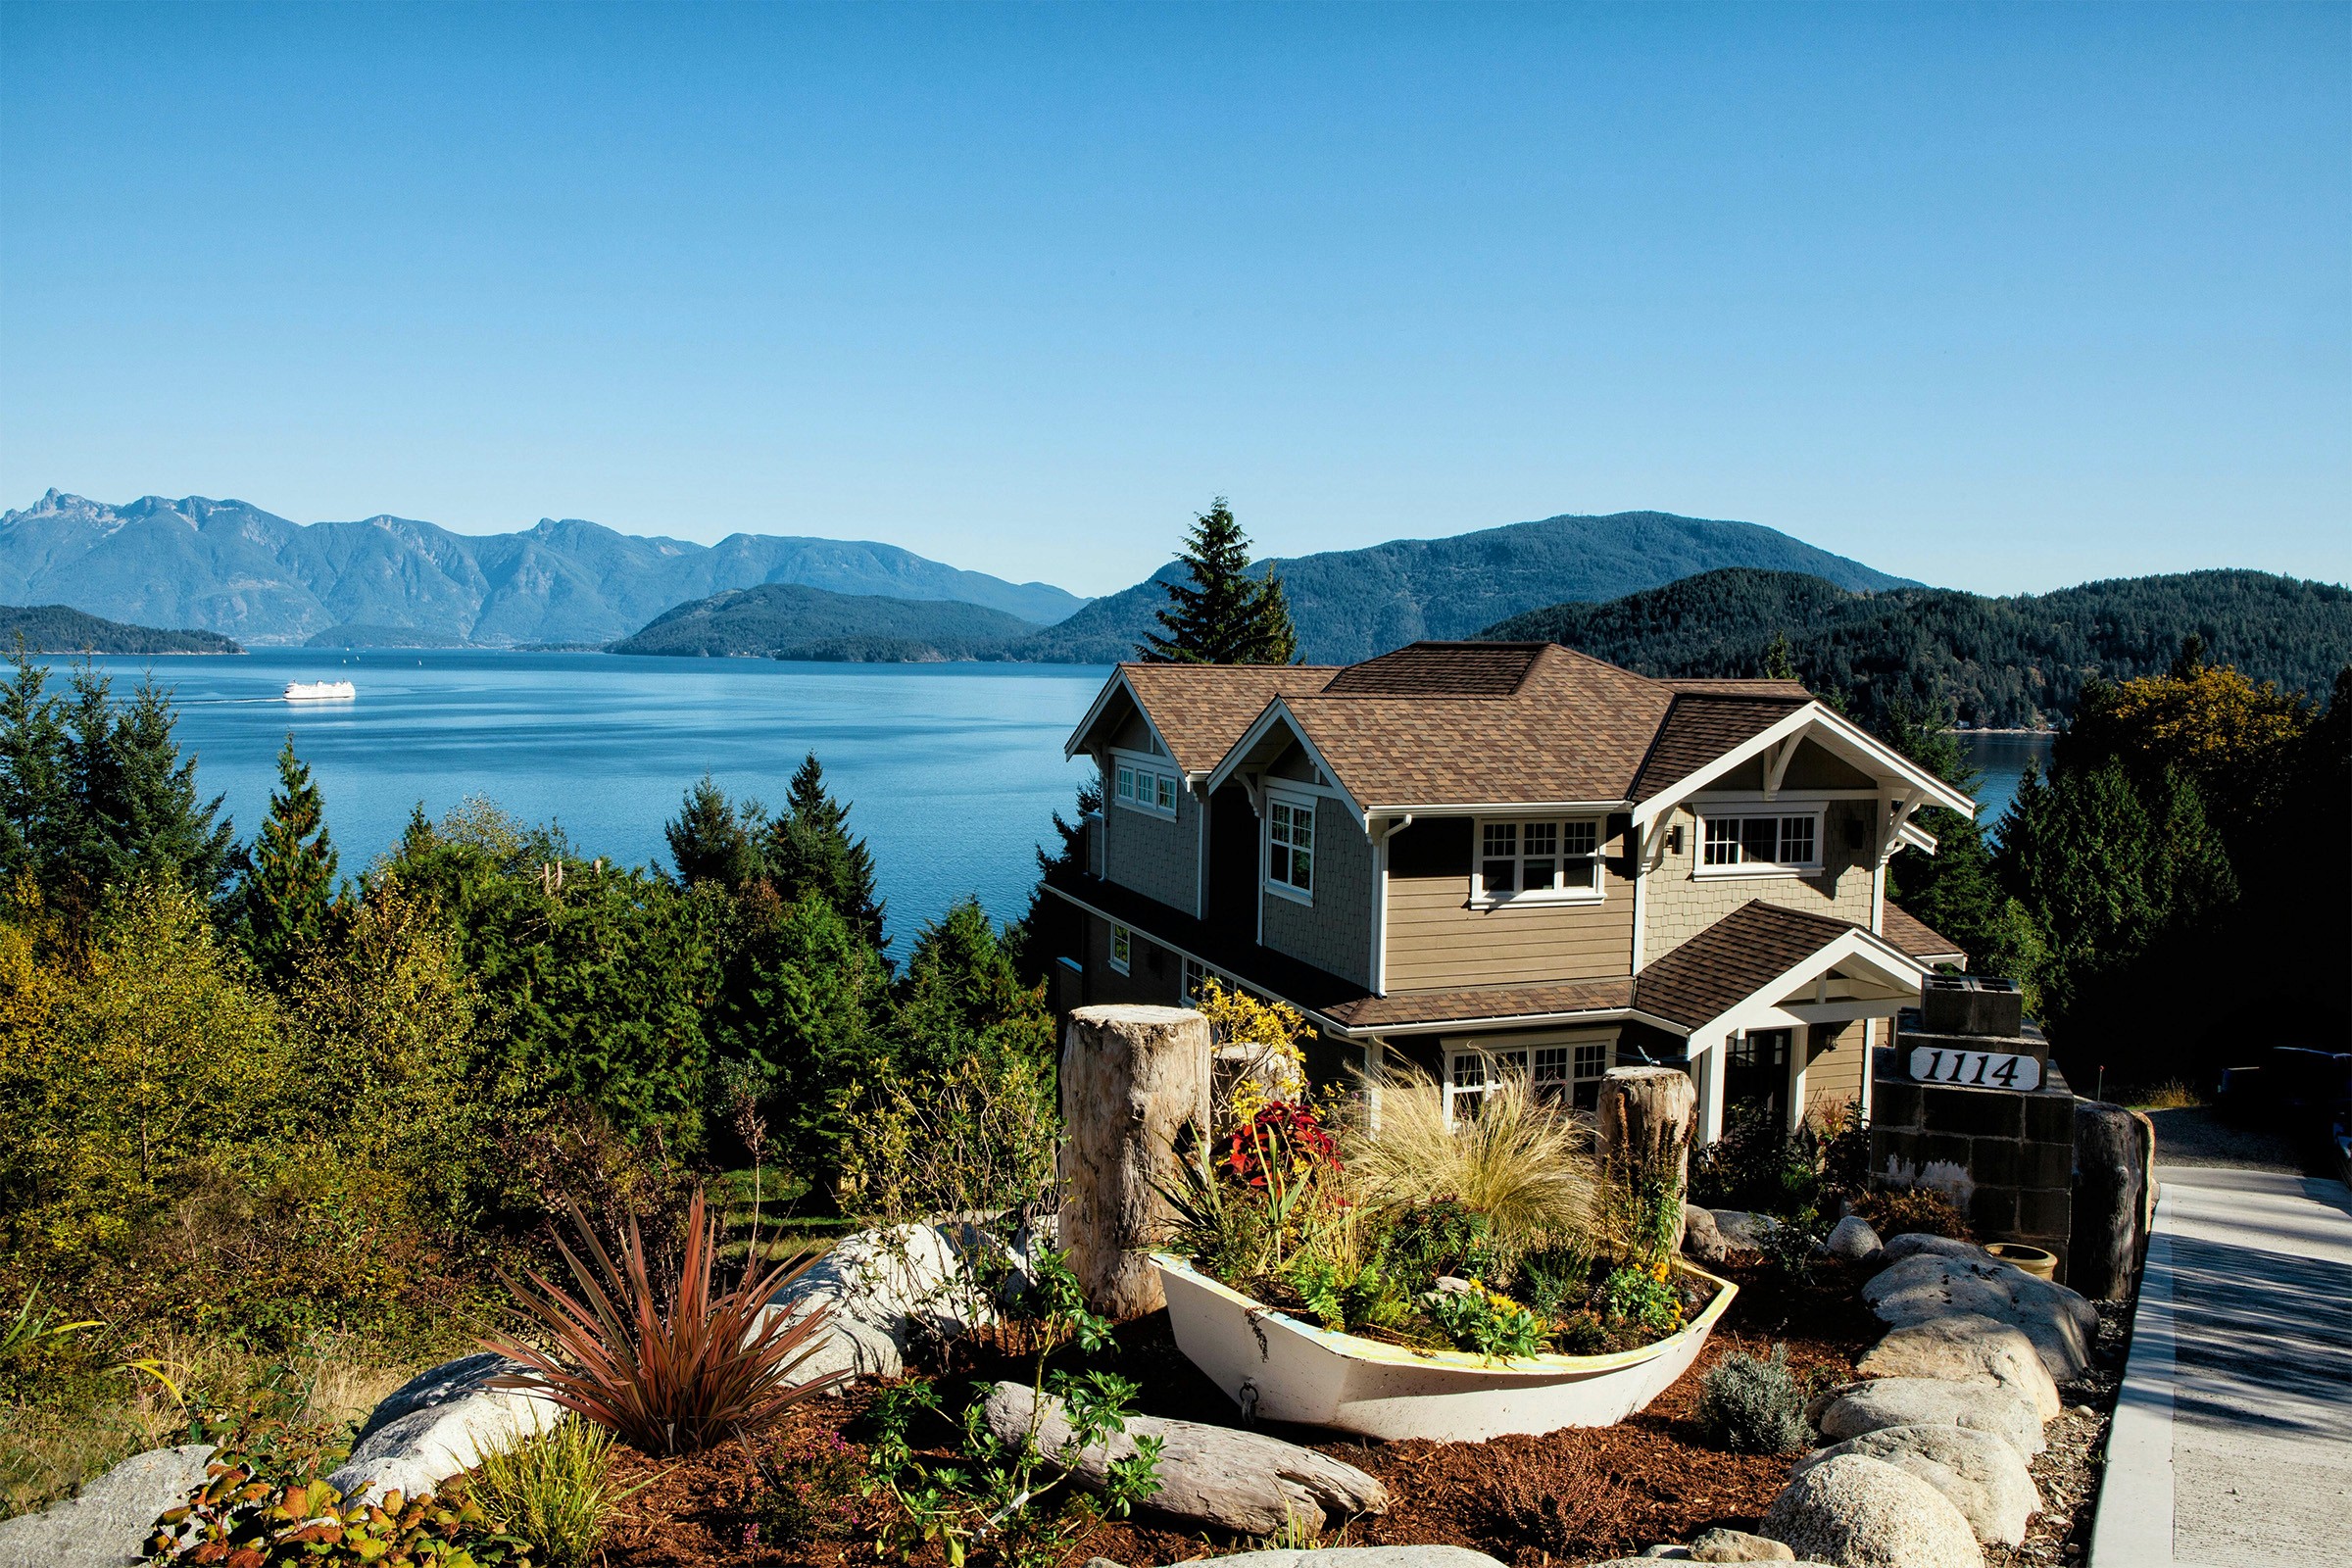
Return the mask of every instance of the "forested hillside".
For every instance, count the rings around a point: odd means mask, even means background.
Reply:
[[[105,619],[62,605],[21,607],[0,605],[0,647],[13,648],[21,637],[27,653],[86,653],[110,655],[238,654],[245,652],[235,641],[212,632],[134,625]]]
[[[1816,691],[1839,694],[1865,722],[1877,723],[1896,705],[1970,727],[2045,728],[2069,718],[2089,679],[2126,680],[2167,670],[2189,632],[2200,637],[2210,658],[2287,690],[2324,694],[2352,656],[2352,589],[2259,572],[2224,570],[2100,581],[2044,594],[1997,598],[1917,587],[1859,594],[1807,574],[1732,569],[1705,573],[1606,603],[1557,605],[1501,620],[1477,634],[1488,640],[1547,639],[1654,675],[1762,674],[1781,644],[1789,668]]]
[[[993,657],[1009,640],[1034,629],[1031,623],[977,605],[838,594],[798,585],[770,584],[725,593],[675,608],[610,648],[613,653],[709,657],[759,657],[854,662],[930,662]]]
[[[1892,587],[1902,581],[1762,525],[1643,512],[1598,516],[1564,515],[1437,539],[1393,540],[1370,548],[1266,562],[1281,575],[1303,657],[1310,662],[1353,662],[1419,639],[1464,638],[1507,613],[1564,600],[1600,601],[1724,566],[1808,572],[1857,591]],[[1182,571],[1173,562],[1152,578],[1091,604],[1065,620],[1013,644],[1004,657],[1035,662],[1107,662],[1134,658],[1136,645],[1161,628],[1154,615],[1167,602],[1161,580]]]

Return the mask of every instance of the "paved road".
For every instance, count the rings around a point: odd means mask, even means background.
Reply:
[[[2136,1314],[2132,1346],[2114,1424],[2092,1546],[2091,1568],[2270,1568],[2283,1563],[2352,1564],[2352,1193],[2344,1185],[2284,1170],[2159,1163],[2160,1200]]]

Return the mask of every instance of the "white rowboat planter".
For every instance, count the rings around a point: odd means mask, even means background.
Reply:
[[[1737,1292],[1736,1285],[1682,1262],[1679,1268],[1719,1287],[1697,1318],[1670,1337],[1631,1350],[1595,1356],[1553,1354],[1492,1360],[1472,1352],[1415,1349],[1323,1329],[1250,1299],[1168,1254],[1154,1253],[1178,1348],[1250,1417],[1331,1428],[1388,1440],[1479,1442],[1508,1434],[1538,1434],[1574,1426],[1609,1426],[1642,1409],[1690,1367]]]

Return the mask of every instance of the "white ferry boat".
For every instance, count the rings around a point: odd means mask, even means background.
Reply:
[[[348,680],[337,681],[290,682],[283,689],[283,700],[292,703],[346,701],[356,700],[356,689],[354,683]]]

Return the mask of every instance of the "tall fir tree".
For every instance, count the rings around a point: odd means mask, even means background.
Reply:
[[[826,788],[819,760],[810,752],[796,771],[789,786],[785,810],[767,825],[763,853],[767,875],[787,904],[812,892],[832,906],[852,930],[878,949],[884,944],[884,905],[876,896],[872,858],[865,843],[848,831],[848,807],[834,799]]]
[[[1297,639],[1280,579],[1270,564],[1261,577],[1248,574],[1250,540],[1240,528],[1224,497],[1219,496],[1208,513],[1198,515],[1180,559],[1188,568],[1190,583],[1171,581],[1164,584],[1170,603],[1156,613],[1167,634],[1152,634],[1136,652],[1146,662],[1234,664],[1288,664],[1299,662]]]
[[[765,825],[763,815],[754,803],[738,808],[707,773],[684,797],[679,814],[664,826],[664,835],[680,884],[710,881],[730,890],[740,889],[763,870],[756,834]]]
[[[307,765],[299,761],[290,733],[276,760],[280,785],[272,793],[270,811],[247,857],[247,867],[234,897],[234,928],[241,944],[270,987],[287,992],[300,975],[303,956],[327,934],[339,897],[336,875],[338,857],[329,837],[321,797]]]
[[[47,692],[47,670],[27,657],[21,634],[13,657],[14,674],[0,697],[0,875],[12,882],[21,874],[31,874],[38,881],[66,839],[72,813],[68,778],[68,733],[63,701]]]

